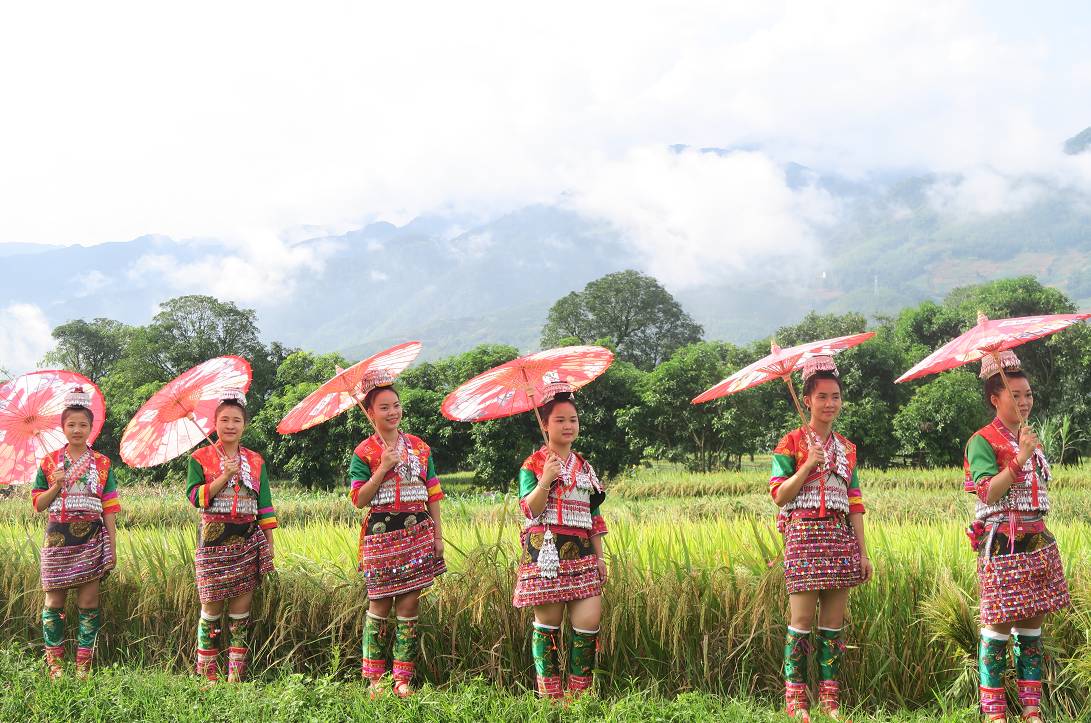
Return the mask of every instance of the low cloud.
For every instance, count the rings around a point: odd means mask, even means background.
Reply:
[[[783,168],[764,153],[743,151],[721,154],[691,150],[677,152],[662,148],[645,148],[630,152],[618,160],[601,160],[586,176],[578,180],[566,203],[582,214],[608,222],[633,246],[647,270],[664,282],[677,288],[717,281],[746,269],[758,269],[776,259],[803,262],[816,257],[820,249],[816,231],[837,220],[839,204],[826,192],[810,185],[794,189],[787,184]]]
[[[1047,195],[1051,189],[1043,180],[1033,177],[1013,177],[986,168],[966,172],[956,177],[945,178],[931,187],[928,193],[929,203],[939,212],[952,216],[968,217],[1022,212]]]
[[[52,327],[42,310],[38,306],[31,304],[14,304],[0,309],[0,368],[14,376],[35,369],[42,358],[55,344],[51,335]]]
[[[181,261],[172,255],[151,254],[140,257],[128,270],[129,279],[145,278],[150,274],[159,274],[175,293],[202,293],[241,303],[290,301],[300,276],[321,273],[331,256],[342,247],[341,243],[326,238],[290,245],[273,232],[261,231],[238,234],[223,242],[222,246],[212,245],[209,254],[196,261]]]

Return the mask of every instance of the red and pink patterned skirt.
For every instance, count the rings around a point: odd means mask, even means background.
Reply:
[[[42,588],[46,591],[67,589],[79,586],[91,581],[103,579],[116,563],[107,533],[100,519],[63,522],[49,521],[45,541],[40,551],[40,564]]]
[[[836,514],[825,518],[795,518],[787,520],[784,526],[784,567],[788,594],[855,587],[863,582],[860,548],[846,515]]]
[[[523,553],[518,570],[513,605],[517,608],[578,600],[598,596],[602,594],[602,581],[598,570],[597,559],[587,531],[565,528],[561,532],[554,526],[553,531],[554,540],[560,560],[557,577],[548,578],[543,576],[538,565],[538,555],[543,542],[543,533],[542,529],[526,531],[522,534]]]
[[[981,624],[988,625],[1014,622],[1069,607],[1071,602],[1060,555],[1055,539],[1047,530],[1016,534],[1014,543],[1002,532],[1007,527],[1002,524],[987,543],[980,546],[978,561],[978,572]]]
[[[408,512],[390,511],[378,508],[370,511],[364,521],[360,538],[358,570],[365,575],[368,599],[382,599],[423,589],[432,585],[437,576],[446,572],[445,560],[435,556],[435,525],[426,511]]]
[[[195,553],[196,580],[200,601],[206,603],[234,598],[255,590],[263,576],[274,571],[273,557],[264,533],[260,530],[256,521],[244,522],[227,522],[210,517],[202,520],[198,530],[198,543]]]

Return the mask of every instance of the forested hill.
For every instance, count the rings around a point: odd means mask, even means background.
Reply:
[[[413,338],[424,340],[427,358],[442,357],[487,341],[534,348],[549,306],[560,296],[610,272],[638,267],[657,274],[616,229],[560,206],[535,205],[483,222],[455,216],[425,216],[400,227],[378,222],[338,236],[316,233],[285,248],[254,281],[224,260],[240,255],[231,245],[216,240],[184,241],[155,236],[89,247],[0,244],[0,256],[7,272],[0,293],[0,307],[25,302],[40,306],[52,326],[76,318],[106,317],[133,324],[146,324],[161,301],[184,293],[207,293],[256,308],[264,337],[315,351],[339,351],[352,359],[387,342]],[[1048,179],[925,175],[878,176],[867,181],[849,180],[790,164],[784,170],[790,187],[809,184],[835,201],[836,221],[816,229],[819,253],[787,283],[780,271],[756,265],[700,287],[668,287],[711,338],[739,342],[760,338],[808,310],[890,312],[925,299],[939,299],[952,288],[994,279],[1028,274],[1061,290],[1081,308],[1091,308],[1091,202],[1077,190],[1055,186]],[[238,288],[224,290],[237,277]]]

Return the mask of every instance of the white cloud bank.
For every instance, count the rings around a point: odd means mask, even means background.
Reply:
[[[150,234],[238,239],[239,253],[185,267],[155,257],[181,290],[197,275],[203,287],[246,302],[265,283],[291,290],[293,276],[323,261],[281,241],[284,228],[350,226],[376,218],[399,222],[432,211],[490,215],[529,203],[565,201],[624,230],[641,257],[678,285],[733,271],[754,253],[771,248],[811,252],[815,231],[837,211],[820,192],[791,190],[777,178],[774,161],[791,160],[852,176],[874,168],[915,167],[970,176],[934,199],[945,208],[983,212],[1029,201],[1032,192],[1004,184],[1029,172],[1083,189],[1091,188],[1089,164],[1060,156],[1060,141],[1091,122],[1079,7],[1029,14],[989,2],[934,0],[899,3],[800,0],[775,4],[699,1],[672,3],[386,3],[317,2],[302,4],[21,3],[9,9],[0,28],[0,66],[17,70],[1,80],[7,109],[0,117],[0,241],[95,243]],[[702,157],[664,151],[675,144],[724,147],[759,144],[764,152]]]
[[[0,368],[14,376],[33,370],[41,359],[55,345],[51,333],[52,327],[40,307],[30,304],[13,304],[0,309]]]

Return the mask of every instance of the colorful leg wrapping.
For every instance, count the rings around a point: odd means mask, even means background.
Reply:
[[[575,696],[580,694],[592,687],[593,679],[593,672],[596,665],[598,638],[599,630],[591,631],[578,629],[573,626],[569,653],[568,680],[568,690]]]
[[[386,671],[387,660],[394,631],[388,620],[374,615],[370,611],[366,614],[364,628],[361,657],[362,658],[361,671],[362,677],[376,683],[382,678]]]
[[[399,683],[408,685],[415,673],[416,662],[420,647],[419,634],[417,628],[417,618],[404,618],[398,615],[393,648],[393,656],[392,675],[397,689]]]
[[[228,662],[228,682],[241,682],[245,674],[247,663],[251,625],[250,613],[229,613]]]
[[[556,627],[534,622],[531,639],[536,672],[536,679],[539,696],[550,698],[558,698],[563,696],[561,672],[559,661],[559,648],[556,640],[560,630]]]
[[[197,630],[197,646],[196,673],[211,681],[216,681],[218,676],[217,669],[218,639],[221,633],[219,616],[212,616],[202,611],[200,615]]]
[[[1013,650],[1019,698],[1024,711],[1039,708],[1042,695],[1042,673],[1043,653],[1040,628],[1032,630],[1013,628]]]
[[[835,712],[839,710],[839,691],[840,667],[845,648],[844,642],[841,636],[841,629],[832,629],[819,627],[818,634],[817,660],[819,667],[819,698],[821,707],[828,712]]]
[[[101,626],[101,612],[98,608],[88,609],[80,608],[79,612],[78,637],[78,647],[76,657],[77,674],[85,675],[89,673],[94,649]]]
[[[1004,675],[1007,665],[1007,642],[1009,636],[982,629],[979,650],[979,671],[980,679],[979,686],[982,712],[991,720],[1004,720],[1006,713],[1006,701],[1004,687]]]
[[[811,635],[810,631],[798,630],[789,626],[786,634],[784,652],[785,697],[786,710],[791,716],[801,711],[806,712],[809,707],[807,684],[807,675],[808,657],[812,650]]]
[[[43,607],[42,616],[43,640],[44,644],[46,661],[49,668],[51,677],[59,677],[63,671],[62,665],[65,653],[64,635],[63,608],[57,608]]]

